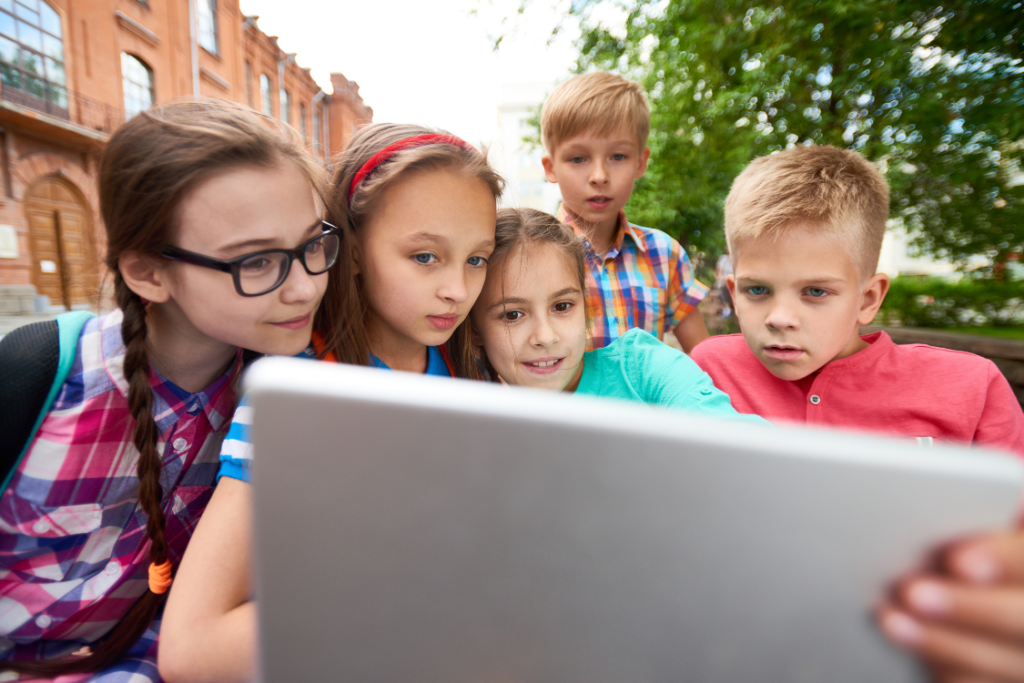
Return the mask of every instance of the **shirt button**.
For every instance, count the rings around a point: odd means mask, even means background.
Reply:
[[[34,523],[32,528],[34,532],[41,534],[45,533],[50,531],[51,527],[48,521],[44,519],[41,519]]]
[[[172,443],[174,449],[179,452],[186,449],[189,445],[186,439],[178,436]]]
[[[820,404],[821,400],[821,398],[816,394],[812,394],[809,398],[810,403],[814,405],[816,405]]]
[[[35,620],[35,624],[41,629],[44,629],[50,626],[52,620],[49,616],[44,614],[40,616]]]
[[[701,394],[705,396],[709,396],[713,393],[712,389],[708,388],[702,388],[700,391]]]
[[[112,576],[120,573],[120,565],[115,560],[111,560],[105,567],[105,571],[107,574]]]
[[[197,398],[191,405],[188,409],[187,413],[193,414],[197,412],[201,407],[201,403]]]

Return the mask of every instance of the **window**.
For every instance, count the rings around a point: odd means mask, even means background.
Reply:
[[[265,74],[261,74],[260,79],[260,90],[262,110],[263,115],[272,116],[272,111],[271,84],[269,77]]]
[[[198,32],[198,39],[199,45],[212,54],[218,54],[217,28],[217,13],[216,0],[196,0]]]
[[[153,72],[146,64],[136,57],[127,53],[121,53],[121,62],[126,120],[132,118],[136,114],[152,106],[154,100],[153,87]]]
[[[321,146],[321,110],[319,106],[314,106],[313,113],[313,120],[312,125],[313,131],[313,143],[314,153],[319,153]]]
[[[302,103],[299,104],[299,117],[301,134],[304,141],[308,140],[307,120],[306,106]]]
[[[283,122],[290,125],[291,124],[290,107],[290,97],[288,91],[283,88],[280,91],[280,117]]]
[[[14,89],[15,93],[4,93],[3,99],[18,101],[26,105],[66,117],[68,108],[61,21],[56,11],[42,0],[2,0],[0,4],[0,80],[4,89]]]
[[[245,65],[246,69],[245,73],[246,83],[246,101],[249,107],[254,107],[253,92],[252,82],[253,80],[253,75],[251,62],[246,61]]]

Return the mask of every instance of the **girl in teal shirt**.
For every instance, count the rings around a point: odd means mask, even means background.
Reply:
[[[639,329],[630,330],[606,348],[585,352],[588,330],[585,301],[587,289],[583,242],[572,230],[549,214],[530,209],[502,209],[497,214],[496,245],[490,261],[485,286],[472,311],[475,338],[492,378],[504,380],[507,384],[571,392],[674,407],[719,416],[761,421],[753,416],[739,415],[733,408],[727,395],[715,388],[710,378],[689,357]]]

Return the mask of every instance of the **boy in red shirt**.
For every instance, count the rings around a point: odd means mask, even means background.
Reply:
[[[731,398],[735,409],[774,420],[875,431],[929,445],[935,442],[979,443],[1024,455],[1024,415],[1006,380],[991,361],[975,355],[917,344],[896,346],[884,331],[860,337],[859,327],[873,320],[888,290],[889,278],[876,269],[889,211],[888,187],[882,175],[859,154],[826,146],[799,146],[753,161],[735,181],[725,205],[726,235],[735,272],[726,278],[742,334],[706,339],[691,356]],[[1024,533],[1003,537],[983,537],[952,547],[938,560],[939,573],[908,579],[897,593],[896,606],[885,606],[879,616],[884,631],[895,641],[922,654],[942,681],[1024,680]]]

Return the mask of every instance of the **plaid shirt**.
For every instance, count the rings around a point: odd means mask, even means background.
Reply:
[[[606,347],[630,329],[639,328],[652,334],[661,340],[695,309],[707,294],[708,288],[693,277],[693,267],[685,251],[677,241],[662,231],[629,224],[624,212],[620,212],[618,233],[611,247],[603,259],[594,251],[589,240],[585,241],[588,273],[587,314],[592,326],[587,351]],[[559,219],[571,225],[577,233],[586,238],[563,207],[559,212]]]
[[[0,496],[0,660],[55,658],[101,640],[146,590],[149,542],[145,532],[146,516],[138,500],[137,450],[132,443],[133,424],[127,402],[128,382],[123,373],[124,348],[120,332],[122,313],[117,311],[87,323],[79,339],[75,361],[68,377],[7,489]],[[231,369],[203,391],[191,395],[151,370],[150,379],[154,397],[153,413],[159,432],[167,539],[171,561],[177,564],[212,493],[221,441],[234,407],[233,379],[241,365],[240,353]],[[96,680],[140,683],[159,680],[155,665],[158,621],[125,659],[107,672],[81,677],[67,677],[67,681]]]

